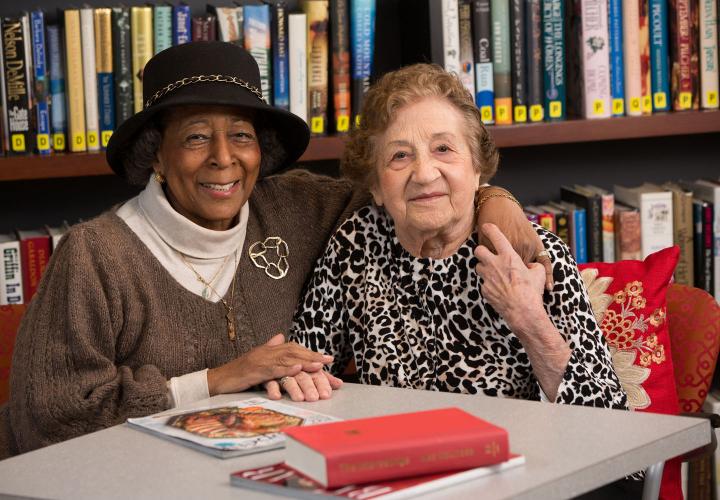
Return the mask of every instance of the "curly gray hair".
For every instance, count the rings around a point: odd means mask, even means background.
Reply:
[[[153,172],[153,165],[157,159],[157,153],[162,141],[164,126],[164,117],[160,116],[146,125],[138,134],[129,146],[123,157],[123,165],[125,169],[127,182],[133,185],[144,186]],[[275,129],[272,124],[261,114],[253,120],[261,151],[260,177],[264,176],[266,172],[271,171],[286,161],[286,152],[279,140]]]

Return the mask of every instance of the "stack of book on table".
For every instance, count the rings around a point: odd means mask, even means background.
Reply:
[[[404,498],[446,487],[512,468],[524,463],[524,457],[510,453],[508,431],[455,408],[442,409],[351,420],[304,427],[285,428],[286,440],[285,462],[257,468],[239,471],[231,475],[232,485],[297,498],[339,497],[354,498]]]

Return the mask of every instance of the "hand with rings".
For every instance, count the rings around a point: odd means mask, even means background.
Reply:
[[[328,399],[332,396],[332,392],[340,388],[343,384],[342,380],[323,370],[319,370],[311,373],[305,372],[301,372],[294,376],[284,376],[278,380],[268,381],[265,385],[268,398],[274,400],[280,399],[283,390],[288,394],[293,401],[304,401],[313,402],[322,399]]]

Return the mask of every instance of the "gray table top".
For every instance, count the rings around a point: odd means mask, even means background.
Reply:
[[[588,491],[652,464],[707,444],[710,440],[709,422],[700,419],[598,409],[485,397],[347,384],[329,400],[311,403],[284,402],[347,419],[452,406],[458,407],[508,429],[512,451],[527,456],[524,466],[430,494],[426,498],[460,498],[477,496],[480,490],[484,499],[525,498],[565,498]],[[97,499],[102,498],[209,498],[224,499],[271,498],[266,495],[230,486],[229,473],[239,470],[283,461],[281,450],[224,460],[178,445],[123,425],[114,427],[0,462],[0,494],[47,498]],[[258,393],[246,393],[213,397],[212,403],[248,398]],[[186,408],[208,404],[206,399]]]

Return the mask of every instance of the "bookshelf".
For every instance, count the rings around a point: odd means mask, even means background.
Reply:
[[[509,148],[589,142],[714,133],[720,132],[720,111],[697,111],[693,112],[660,114],[647,116],[614,118],[598,120],[574,120],[515,125],[490,128],[497,145],[501,150]],[[15,181],[105,175],[113,174],[105,160],[104,153],[77,153],[45,156],[24,156],[0,158],[0,181]],[[314,137],[299,162],[307,163],[340,159],[345,142],[344,136]]]

